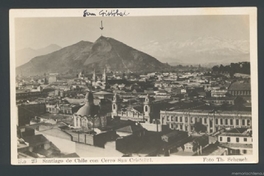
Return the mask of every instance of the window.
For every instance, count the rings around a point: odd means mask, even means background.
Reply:
[[[230,125],[233,125],[233,119],[230,119]]]
[[[227,137],[227,142],[230,142],[230,137]]]
[[[218,125],[218,119],[215,119],[215,124]]]
[[[247,150],[243,150],[243,154],[246,154],[247,152]]]
[[[145,106],[145,112],[149,111],[148,110],[148,106]]]
[[[250,126],[250,120],[247,120],[247,126]]]
[[[244,138],[244,142],[247,142],[247,138]]]
[[[176,116],[175,121],[178,122],[178,116]]]
[[[239,119],[236,119],[236,125],[239,125]]]
[[[182,122],[182,117],[180,117],[180,122]]]
[[[228,125],[228,119],[225,119],[225,124]]]
[[[236,142],[239,142],[239,138],[236,138]]]
[[[223,119],[220,119],[220,123],[222,126],[223,122]]]
[[[245,120],[243,118],[242,123],[242,125],[245,125]]]
[[[204,119],[204,124],[208,123],[207,122],[207,119],[205,117]]]
[[[219,141],[222,141],[222,137],[221,138],[220,136]]]

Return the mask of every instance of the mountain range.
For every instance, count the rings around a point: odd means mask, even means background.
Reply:
[[[181,64],[185,65],[194,64],[200,64],[204,65],[213,64],[230,64],[230,62],[236,62],[249,61],[249,40],[236,40],[226,39],[215,37],[210,36],[208,37],[200,37],[192,39],[184,40],[165,39],[162,41],[157,41],[153,40],[141,46],[139,49],[150,54],[155,57],[159,59],[172,65],[176,65]]]
[[[58,50],[62,48],[61,47],[55,44],[52,44],[48,46],[43,48],[38,49],[26,48],[21,49],[16,51],[16,65],[17,67],[26,63],[32,59],[33,58],[37,56],[44,55]]]
[[[40,75],[40,74],[53,72],[64,73],[71,71],[69,70],[80,71],[85,70],[89,72],[95,69],[101,71],[106,68],[109,71],[131,71],[129,72],[156,71],[163,70],[169,68],[170,66],[159,61],[160,60],[168,63],[173,66],[176,65],[195,65],[210,66],[221,64],[227,64],[246,61],[249,61],[249,41],[245,40],[237,40],[225,39],[214,37],[199,37],[194,39],[184,40],[165,39],[162,41],[157,41],[153,40],[139,47],[139,50],[133,48],[113,38],[101,36],[94,43],[87,41],[81,41],[68,47],[60,48],[59,46],[51,45],[37,54],[34,52],[36,56],[26,58],[30,61],[22,60],[27,63],[19,66],[20,62],[18,60],[18,66],[16,70],[18,74],[22,73],[24,75]],[[16,56],[24,56],[21,53]],[[48,54],[42,54],[46,52]],[[57,51],[52,51],[52,49]]]
[[[112,71],[128,71],[132,72],[151,71],[155,71],[170,67],[167,65],[162,63],[155,58],[147,54],[137,50],[123,43],[112,38],[101,36],[94,43],[86,41],[81,41],[73,45],[60,49],[59,50],[45,55],[37,56],[32,59],[28,62],[16,68],[17,74],[30,75],[40,75],[44,73],[56,72],[60,73],[64,73],[70,70],[78,71],[85,70],[91,71],[95,69],[100,70],[106,69]]]

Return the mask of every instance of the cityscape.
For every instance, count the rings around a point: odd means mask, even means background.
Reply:
[[[102,20],[97,20],[100,34],[94,42],[82,41],[65,47],[55,46],[50,46],[51,50],[43,51],[29,57],[23,63],[21,59],[16,66],[16,76],[17,146],[17,158],[59,158],[104,157],[161,157],[194,156],[220,156],[253,155],[251,86],[251,80],[249,54],[244,40],[239,44],[214,37],[199,38],[184,48],[188,54],[188,47],[193,50],[196,41],[202,54],[192,55],[194,63],[181,61],[165,63],[156,56],[146,53],[147,48],[156,48],[158,43],[137,49],[104,33],[105,27]],[[215,44],[214,49],[218,51],[211,52],[209,56],[217,58],[211,63],[204,61],[199,62],[199,58],[210,52],[205,50],[211,43]],[[234,46],[240,46],[244,50],[238,53]],[[17,53],[17,57],[22,57],[21,53]],[[206,47],[202,48],[203,40]],[[178,54],[183,58],[183,53]]]

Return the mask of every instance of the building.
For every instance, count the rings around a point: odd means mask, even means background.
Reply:
[[[72,114],[76,112],[80,106],[78,105],[67,104],[63,103],[58,103],[60,104],[47,104],[46,107],[46,111],[53,114],[59,114],[57,113],[66,114]]]
[[[211,97],[226,97],[227,91],[226,89],[213,89],[215,90],[211,90]]]
[[[152,111],[150,98],[148,94],[145,98],[143,109],[139,108],[135,109],[136,108],[131,108],[125,111],[121,110],[120,107],[120,99],[118,95],[116,94],[114,94],[112,104],[112,117],[120,117],[121,120],[128,120],[142,122],[146,122],[146,121],[150,122],[151,120]]]
[[[24,89],[16,90],[16,99],[29,99],[35,97],[43,96],[47,94],[43,92],[41,87],[40,85],[37,89],[33,90],[34,89],[28,90],[30,89]]]
[[[57,82],[57,79],[58,73],[50,73],[49,76],[48,80],[49,84],[52,83]]]
[[[252,144],[253,140],[252,135],[252,130],[249,128],[234,128],[232,129],[226,130],[219,135],[218,134],[218,139],[219,145],[224,147],[228,148],[228,153],[231,155],[235,155],[233,154],[240,155],[252,154]]]
[[[99,79],[96,74],[96,73],[95,69],[92,76],[92,86],[96,88],[106,89],[108,83],[107,74],[106,76],[106,71],[104,68],[104,71],[101,77],[101,80],[99,76]]]
[[[112,99],[113,95],[112,93],[104,91],[100,91],[95,93],[94,92],[94,97],[102,100],[108,99]]]
[[[237,97],[207,97],[209,98],[205,98],[204,101],[207,103],[215,105],[224,105],[222,104],[235,105],[236,103],[236,101]]]
[[[194,124],[199,123],[201,123],[205,128],[206,126],[206,132],[209,133],[213,133],[223,128],[228,128],[226,127],[235,128],[240,128],[244,127],[248,128],[251,127],[252,119],[251,112],[243,111],[225,111],[219,112],[210,110],[173,110],[169,111],[160,111],[160,121],[162,125],[169,125],[170,129],[176,130],[175,129],[191,132],[195,130],[194,125]]]
[[[132,123],[126,126],[122,127],[121,127],[115,130],[117,135],[121,137],[123,137],[131,135],[135,135],[139,137],[143,136],[144,134],[145,136],[145,129],[138,123]]]
[[[19,105],[17,106],[18,112],[18,126],[23,126],[29,124],[30,124],[30,120],[36,116],[43,114],[46,112],[46,107],[44,103],[33,103],[31,104],[25,104]]]
[[[243,82],[237,81],[235,82],[234,82],[230,85],[228,89],[228,93],[233,96],[250,96],[251,94],[251,90],[250,83]]]
[[[83,131],[90,131],[94,129],[94,128],[105,127],[107,122],[106,121],[106,117],[102,116],[100,116],[100,106],[94,104],[94,100],[93,95],[91,92],[88,92],[85,97],[85,105],[80,108],[77,112],[73,114],[74,124],[74,128],[77,128],[82,130]]]
[[[194,155],[202,155],[203,153],[204,148],[209,144],[209,140],[208,136],[204,135],[202,136],[194,137],[192,138],[194,139],[189,142],[185,144],[184,145],[184,151],[187,152],[194,152],[193,156]]]

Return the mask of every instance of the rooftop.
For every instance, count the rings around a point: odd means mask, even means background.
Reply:
[[[221,142],[220,147],[235,148],[253,148],[253,145],[252,144],[248,144],[234,143],[222,143]]]
[[[201,112],[208,113],[227,113],[232,114],[236,113],[241,114],[241,113],[246,114],[251,114],[251,110],[247,108],[244,108],[242,109],[236,106],[232,105],[225,105],[221,106],[207,105],[205,102],[201,101],[187,101],[183,102],[184,101],[176,103],[173,106],[166,110],[166,111],[179,112],[194,112],[203,113]]]
[[[28,145],[30,146],[35,146],[47,143],[49,143],[49,140],[47,138],[40,134],[40,135],[29,136],[23,137],[24,141],[30,144]]]
[[[231,90],[251,90],[250,83],[235,81],[237,82],[232,83],[229,87],[228,89]]]
[[[118,130],[115,131],[120,132],[131,133],[131,134],[135,132],[144,130],[144,128],[139,124],[132,124],[130,125],[116,129]]]

